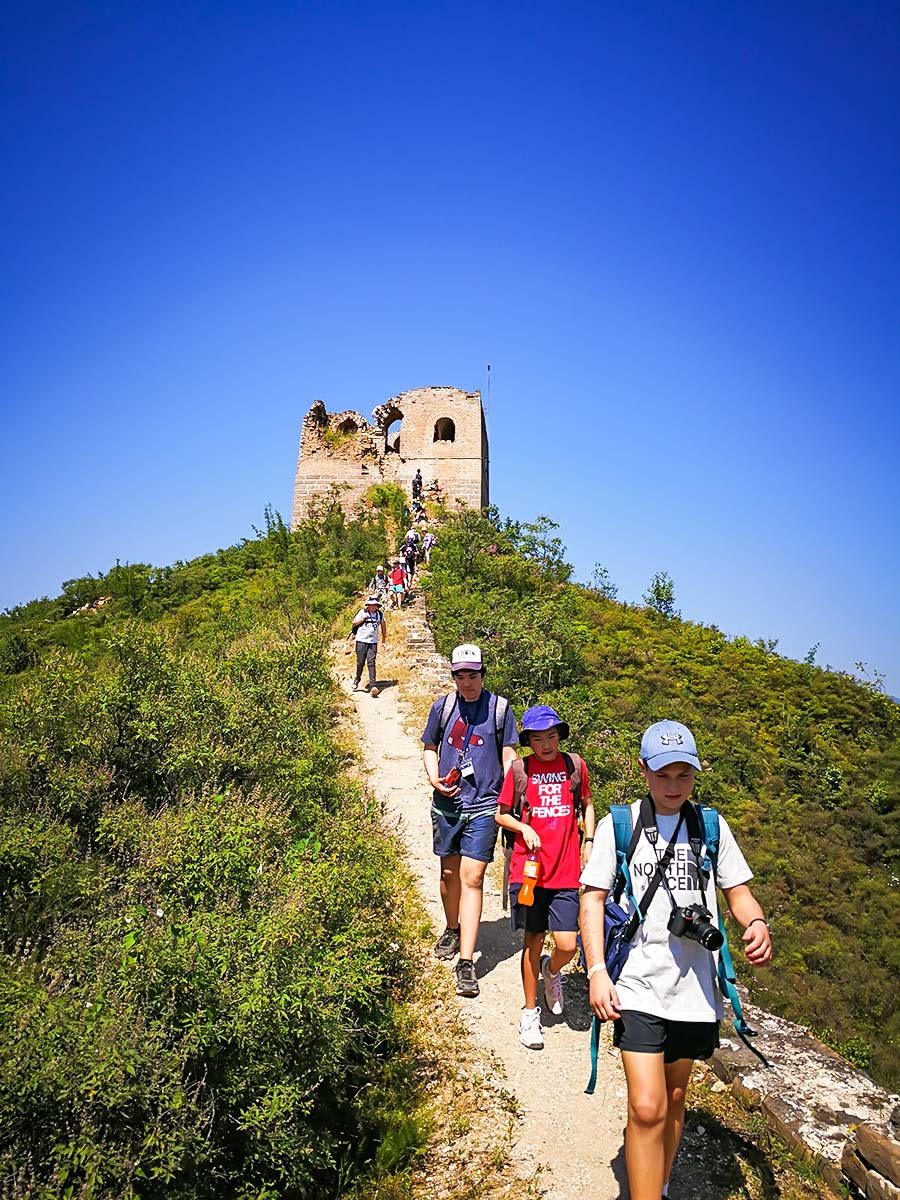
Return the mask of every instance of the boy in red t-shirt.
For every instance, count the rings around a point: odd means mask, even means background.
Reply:
[[[569,727],[550,706],[540,705],[528,709],[523,715],[519,742],[533,751],[526,759],[518,761],[506,776],[498,800],[496,823],[516,834],[510,869],[510,907],[513,929],[525,929],[522,959],[522,975],[525,1003],[520,1016],[519,1039],[527,1048],[540,1049],[544,1044],[537,997],[539,975],[543,980],[545,1001],[551,1013],[559,1016],[563,1012],[562,969],[575,955],[578,928],[579,880],[582,867],[592,848],[595,822],[586,765],[575,755],[573,763],[576,779],[580,768],[580,807],[575,798],[572,775],[558,745],[569,735]],[[539,870],[531,906],[519,903],[526,857],[537,855]],[[554,947],[552,955],[541,954],[547,929],[553,933]],[[578,807],[584,819],[585,842],[579,847]],[[521,820],[514,815],[515,803],[522,790],[523,776],[525,785],[521,803]]]

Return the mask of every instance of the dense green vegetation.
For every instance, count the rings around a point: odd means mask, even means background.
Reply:
[[[439,649],[446,653],[456,642],[474,640],[486,649],[489,685],[507,694],[518,709],[540,700],[554,705],[572,725],[572,744],[587,760],[598,806],[634,799],[642,788],[635,761],[641,732],[652,721],[671,716],[693,726],[707,767],[698,781],[696,797],[719,807],[733,825],[757,877],[754,888],[772,919],[777,961],[766,972],[739,971],[759,1004],[809,1026],[877,1079],[895,1088],[900,1084],[900,802],[900,709],[893,701],[847,677],[778,656],[772,644],[755,643],[677,618],[669,576],[655,575],[643,608],[618,604],[607,571],[597,570],[594,588],[573,585],[553,523],[544,518],[532,525],[502,520],[494,511],[451,516],[440,530],[440,554],[433,555],[429,603]]]
[[[328,627],[385,549],[385,528],[377,518],[348,522],[328,500],[293,535],[269,512],[265,531],[238,546],[166,569],[118,565],[103,576],[70,581],[59,599],[35,602],[0,616],[0,1125],[0,1174],[8,1197],[322,1197],[345,1192],[353,1181],[397,1168],[422,1139],[413,1068],[414,1041],[403,999],[411,990],[412,968],[398,946],[411,939],[396,857],[359,792],[347,783],[345,756],[333,735],[335,715],[327,654]],[[71,615],[105,596],[106,605]]]

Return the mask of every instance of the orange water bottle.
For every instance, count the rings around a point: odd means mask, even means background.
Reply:
[[[534,902],[534,889],[537,884],[540,869],[539,864],[539,851],[533,851],[526,857],[523,867],[523,881],[517,900],[518,905],[531,906]]]

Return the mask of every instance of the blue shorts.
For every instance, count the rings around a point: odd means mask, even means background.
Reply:
[[[530,906],[520,906],[517,902],[522,883],[514,883],[509,889],[511,927],[514,931],[523,929],[527,932],[539,933],[548,932],[577,932],[579,913],[579,888],[545,888],[537,886],[534,891],[534,903]]]
[[[444,810],[433,804],[431,810],[434,854],[444,858],[458,855],[483,862],[493,861],[495,846],[499,830],[495,818],[495,810],[471,815],[464,811]]]

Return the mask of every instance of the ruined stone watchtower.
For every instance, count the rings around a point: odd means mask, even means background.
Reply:
[[[480,392],[467,392],[451,387],[427,387],[401,393],[373,410],[371,423],[353,410],[329,414],[321,400],[316,401],[304,417],[294,490],[293,517],[295,524],[304,514],[311,498],[326,492],[332,484],[346,485],[341,496],[348,513],[374,483],[395,481],[409,493],[416,470],[421,471],[426,496],[434,483],[448,507],[485,507],[489,502],[488,473],[488,443]]]

